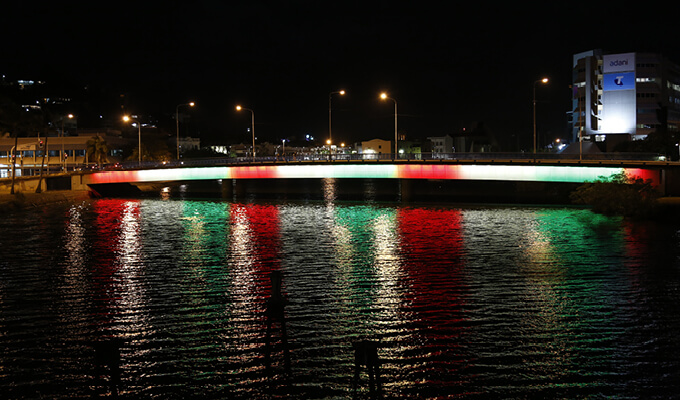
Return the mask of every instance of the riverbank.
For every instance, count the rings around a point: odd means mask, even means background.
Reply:
[[[14,194],[0,194],[0,212],[29,208],[32,208],[61,203],[75,201],[88,198],[90,194],[86,191],[51,191],[40,193],[31,193],[21,192]]]

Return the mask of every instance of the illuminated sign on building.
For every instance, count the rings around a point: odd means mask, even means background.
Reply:
[[[635,90],[635,72],[620,72],[616,73],[605,74],[603,77],[603,87],[604,91]]]
[[[635,71],[635,53],[626,53],[622,54],[604,55],[603,58],[603,73],[607,74],[609,73],[620,72]]]
[[[636,99],[635,82],[636,78],[635,69],[635,53],[606,55],[603,58],[603,68],[602,119],[600,132],[607,134],[636,134]]]

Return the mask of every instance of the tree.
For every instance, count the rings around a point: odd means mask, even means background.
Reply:
[[[583,204],[591,206],[593,211],[607,215],[620,215],[626,217],[649,217],[656,208],[656,201],[660,195],[653,186],[651,180],[645,181],[641,178],[628,176],[625,171],[608,177],[601,177],[593,182],[586,182],[570,194],[570,199],[576,204]]]
[[[45,132],[45,137],[48,127],[45,121],[45,114],[42,109],[38,110],[32,109],[24,109],[10,98],[5,96],[0,96],[0,134],[8,133],[15,139],[14,154],[15,156],[19,136],[28,136],[35,133],[41,132]],[[16,171],[15,162],[12,162],[12,171],[11,194],[15,193],[14,187],[15,185]],[[11,160],[11,154],[7,160]]]
[[[147,135],[144,141],[141,145],[141,157],[142,161],[150,161],[165,162],[173,160],[173,155],[170,151],[167,143],[157,136],[151,135]],[[130,154],[126,158],[126,160],[133,161],[140,159],[138,146],[136,146],[127,148],[126,154]]]
[[[104,139],[97,135],[88,140],[86,144],[87,148],[86,151],[88,160],[91,160],[97,164],[97,166],[101,166],[104,163],[108,162],[108,155],[109,149],[108,145]]]

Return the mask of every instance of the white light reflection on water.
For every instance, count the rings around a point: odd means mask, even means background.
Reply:
[[[116,283],[118,296],[116,307],[120,310],[113,317],[122,335],[126,336],[134,342],[147,340],[142,337],[150,335],[154,332],[149,323],[148,312],[149,306],[143,282],[145,271],[144,258],[144,245],[142,241],[142,230],[141,225],[144,218],[141,212],[141,205],[139,201],[129,201],[124,204],[123,212],[120,221],[120,228],[117,245],[116,258],[116,263],[118,267]]]
[[[400,325],[399,320],[400,316],[399,309],[402,301],[398,285],[401,280],[401,260],[399,254],[399,241],[396,214],[393,210],[385,210],[370,223],[373,233],[374,268],[376,268],[378,289],[376,294],[378,311],[378,325]],[[379,328],[382,332],[384,328]]]
[[[231,207],[230,216],[230,235],[228,239],[229,247],[229,257],[228,262],[232,269],[233,283],[235,302],[248,309],[253,307],[251,302],[257,298],[254,292],[257,286],[255,284],[256,278],[254,274],[253,265],[254,242],[249,220],[247,214],[248,210],[247,206],[241,205],[235,205]]]
[[[84,204],[74,204],[68,210],[67,215],[66,228],[64,234],[64,247],[67,253],[67,260],[65,264],[63,276],[64,283],[60,286],[64,297],[69,298],[68,305],[61,313],[70,314],[74,312],[83,312],[86,306],[86,293],[89,291],[87,279],[89,272],[87,269],[87,264],[89,260],[89,250],[87,244],[87,227],[83,218],[84,208]]]

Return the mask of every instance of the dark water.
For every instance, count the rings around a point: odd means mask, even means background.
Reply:
[[[3,215],[0,223],[0,398],[84,398],[109,395],[94,347],[97,341],[114,338],[120,341],[120,398],[301,398],[337,399],[372,396],[364,369],[359,378],[357,393],[353,393],[354,359],[352,343],[363,339],[378,340],[383,398],[680,398],[680,242],[677,227],[602,217],[582,209],[538,208],[464,208],[386,204],[282,203],[241,204],[206,201],[106,199]],[[266,309],[272,271],[282,271],[282,289],[289,301],[285,307],[286,334],[275,328],[267,341]],[[267,342],[272,342],[270,367],[266,363]]]

